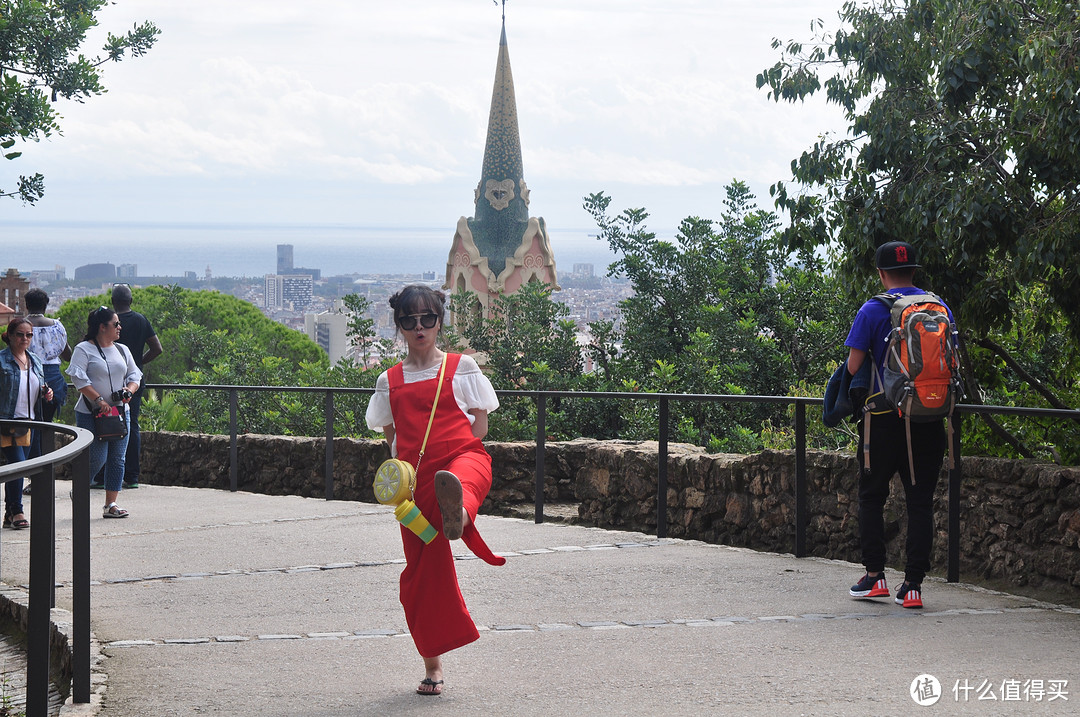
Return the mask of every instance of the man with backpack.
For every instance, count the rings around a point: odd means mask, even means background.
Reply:
[[[955,349],[955,324],[950,310],[940,298],[913,285],[917,264],[914,246],[896,240],[880,246],[876,253],[876,266],[886,293],[870,299],[859,309],[845,343],[848,348],[847,371],[854,377],[866,359],[872,361],[871,389],[859,424],[863,445],[859,453],[859,523],[862,560],[867,572],[848,592],[856,598],[889,597],[884,571],[886,556],[884,509],[893,475],[899,473],[906,497],[907,525],[905,578],[894,599],[905,608],[922,608],[922,582],[928,572],[934,534],[934,495],[948,442],[942,417],[949,415],[959,396],[958,368]]]

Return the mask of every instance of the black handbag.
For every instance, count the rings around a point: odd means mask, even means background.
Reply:
[[[128,432],[125,416],[121,414],[115,406],[109,406],[107,410],[101,413],[96,412],[84,394],[83,399],[91,410],[94,420],[94,433],[96,440],[105,442],[118,440],[124,438]],[[112,389],[111,367],[102,349],[98,345],[98,351],[106,365],[110,380],[110,389]],[[119,349],[122,356],[124,349]]]
[[[116,407],[111,406],[103,414],[94,414],[94,432],[96,440],[101,441],[112,441],[124,438],[128,432],[126,422]]]

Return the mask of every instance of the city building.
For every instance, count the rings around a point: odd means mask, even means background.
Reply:
[[[313,280],[310,274],[289,274],[287,275],[266,275],[264,279],[264,307],[269,310],[282,309],[302,310],[312,302],[313,294]]]
[[[61,265],[55,265],[53,269],[49,270],[41,269],[31,271],[31,282],[37,284],[66,280],[66,268]]]
[[[76,281],[97,280],[111,280],[117,277],[115,265],[111,263],[97,263],[77,267],[74,272],[74,278]]]
[[[293,274],[293,245],[289,244],[277,244],[277,274],[282,275]]]
[[[505,16],[503,22],[480,182],[474,190],[474,217],[459,219],[446,265],[446,278],[443,289],[453,293],[467,291],[475,297],[474,310],[487,316],[494,301],[500,294],[514,294],[525,282],[542,281],[558,291],[555,263],[544,219],[529,217],[530,191],[524,180],[521,147],[514,86],[506,37]]]
[[[23,315],[22,297],[30,288],[30,281],[22,277],[17,269],[9,268],[4,276],[0,280],[0,304],[4,304],[4,308],[0,310],[0,318],[7,316],[4,327],[6,330],[6,323],[12,318]]]
[[[136,264],[121,264],[116,267],[116,278],[125,278],[132,279],[138,276]]]
[[[350,348],[347,333],[349,316],[342,301],[336,300],[330,310],[318,313],[309,313],[304,315],[305,332],[309,338],[313,340],[326,351],[332,365],[336,365],[340,359],[347,356]]]

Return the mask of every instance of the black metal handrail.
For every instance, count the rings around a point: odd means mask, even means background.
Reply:
[[[34,478],[36,500],[31,500],[27,657],[27,691],[26,712],[29,717],[45,717],[48,713],[51,638],[50,631],[50,609],[55,606],[55,556],[56,534],[55,499],[55,466],[73,462],[72,573],[73,596],[72,651],[72,698],[74,703],[85,704],[90,702],[90,546],[89,447],[94,439],[92,432],[67,425],[24,420],[0,420],[0,425],[13,425],[40,431],[42,456],[0,467],[0,483],[23,477]],[[56,450],[55,433],[70,435],[73,440]]]
[[[806,406],[822,405],[822,398],[783,396],[563,391],[497,390],[499,397],[531,398],[537,405],[535,484],[535,523],[543,523],[547,398],[595,398],[617,400],[645,400],[658,402],[657,536],[667,537],[667,467],[670,401],[698,401],[728,403],[781,404],[795,406],[796,475],[795,486],[795,535],[794,556],[807,556],[806,535],[809,518],[807,507]],[[282,392],[325,393],[324,409],[326,434],[325,467],[325,499],[333,499],[334,394],[373,394],[373,388],[252,386],[184,384],[148,384],[147,388],[163,390],[195,390],[228,391],[230,398],[230,490],[236,491],[238,484],[238,461],[237,428],[238,396],[240,392]],[[946,577],[949,582],[959,582],[961,461],[957,460],[948,470],[948,536]],[[959,404],[955,409],[952,452],[958,459],[961,454],[962,415],[969,413],[1005,414],[1080,420],[1080,410]]]

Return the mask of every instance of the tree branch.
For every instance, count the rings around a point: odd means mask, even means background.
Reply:
[[[995,436],[1011,446],[1022,456],[1029,459],[1034,459],[1035,455],[1022,441],[1010,432],[989,414],[979,412],[978,416],[988,427]],[[961,342],[960,349],[962,356],[961,370],[966,384],[969,388],[968,395],[964,396],[967,403],[975,405],[985,405],[982,400],[978,382],[971,368],[971,363],[967,355],[966,349]]]
[[[974,343],[989,350],[1003,360],[1005,364],[1026,382],[1038,393],[1045,398],[1053,408],[1069,410],[1073,408],[1060,400],[1052,390],[1022,367],[1003,346],[988,338],[973,339]]]

